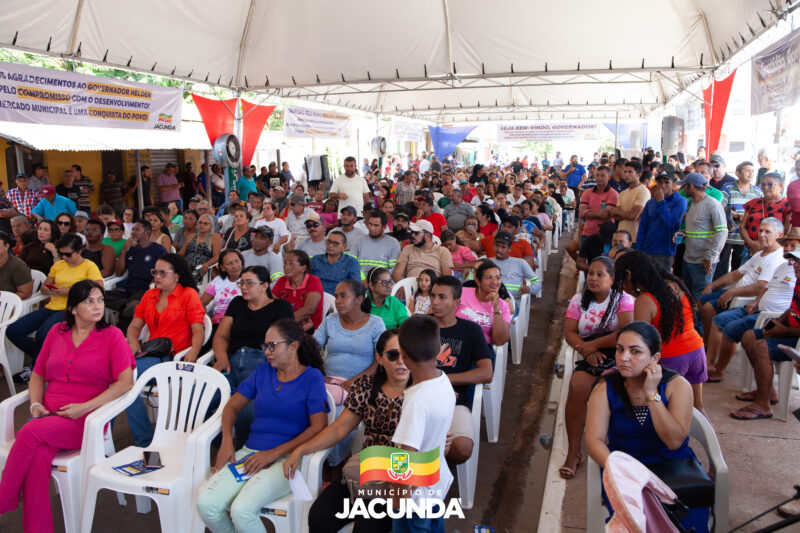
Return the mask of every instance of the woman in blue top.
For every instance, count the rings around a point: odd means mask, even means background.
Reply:
[[[618,335],[615,359],[617,370],[600,381],[592,393],[589,401],[586,428],[586,445],[588,453],[603,468],[611,451],[623,451],[646,465],[696,457],[689,446],[688,434],[692,423],[693,396],[691,385],[677,373],[664,369],[659,365],[661,341],[658,331],[649,323],[634,320],[621,328]],[[698,533],[708,532],[709,508],[690,508],[690,513],[682,522],[685,528],[694,527]],[[611,512],[607,499],[606,504]]]
[[[222,439],[212,476],[200,490],[197,503],[198,514],[213,533],[234,531],[247,532],[265,531],[259,515],[261,508],[266,504],[291,493],[288,481],[283,474],[283,462],[296,447],[312,438],[327,425],[327,400],[323,370],[323,362],[319,346],[313,338],[305,334],[301,326],[292,319],[280,319],[267,330],[263,349],[268,358],[238,388],[224,408],[222,418]],[[237,415],[252,400],[255,405],[255,419],[251,426],[248,440],[238,451],[234,451],[233,428]],[[239,482],[227,464],[239,461],[246,458],[239,469],[248,479]],[[230,506],[230,518],[226,511]]]

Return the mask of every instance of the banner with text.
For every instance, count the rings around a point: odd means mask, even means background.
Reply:
[[[284,134],[288,137],[334,138],[343,139],[349,138],[350,115],[336,112],[305,108],[286,106],[284,116]]]
[[[586,141],[599,139],[601,125],[594,123],[530,123],[526,124],[498,124],[498,142],[526,142],[549,141]]]
[[[756,115],[776,111],[791,106],[800,101],[800,29],[793,32],[766,49],[752,57],[752,67],[751,114]]]
[[[106,127],[151,130],[180,131],[181,119],[182,89],[131,82],[96,76],[84,75],[63,71],[0,62],[0,121],[56,125]]]
[[[394,135],[397,140],[421,143],[425,141],[424,131],[424,127],[422,124],[406,121],[393,121],[394,129]]]

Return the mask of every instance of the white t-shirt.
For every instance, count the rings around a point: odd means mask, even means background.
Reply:
[[[405,390],[402,412],[392,440],[396,445],[404,445],[422,452],[427,452],[439,447],[440,463],[440,477],[437,483],[420,491],[415,491],[413,498],[418,503],[422,497],[445,500],[448,490],[453,478],[444,456],[446,436],[452,421],[456,397],[451,384],[446,374],[441,373],[439,377],[413,385]],[[438,491],[433,493],[428,491]]]
[[[273,231],[274,237],[272,242],[276,243],[284,236],[289,234],[288,229],[284,220],[277,218],[271,221],[267,221],[266,219],[262,218],[256,222],[255,226],[256,228],[264,226],[270,227]]]
[[[431,165],[429,160],[425,158],[420,161],[420,174],[424,174],[424,173],[429,171]]]
[[[759,301],[759,311],[773,313],[782,313],[788,309],[791,305],[796,279],[794,267],[785,262],[777,266],[771,279],[767,285],[767,289]]]
[[[222,276],[217,276],[211,281],[206,290],[205,293],[213,296],[213,308],[212,323],[216,324],[220,322],[224,315],[231,300],[237,296],[242,294],[236,282],[232,282],[229,278],[222,278]]]
[[[739,268],[739,272],[744,276],[736,283],[735,287],[742,287],[754,284],[759,281],[769,282],[772,278],[776,268],[786,260],[783,257],[783,247],[777,247],[779,248],[775,251],[764,256],[762,252],[758,252]]]
[[[340,210],[348,206],[354,207],[358,215],[362,214],[364,201],[363,194],[370,192],[369,188],[365,179],[361,176],[357,175],[351,178],[341,175],[334,180],[329,192],[332,193],[343,193],[347,195],[347,199],[339,199],[338,209]]]

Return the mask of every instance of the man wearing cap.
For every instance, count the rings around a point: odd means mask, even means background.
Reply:
[[[385,233],[387,222],[387,214],[380,210],[374,210],[367,213],[365,219],[368,234],[357,239],[350,249],[349,254],[355,257],[358,261],[364,275],[372,268],[381,267],[388,269],[390,273],[394,270],[401,250],[398,241]]]
[[[32,209],[31,214],[39,221],[44,219],[53,220],[61,213],[75,214],[77,210],[76,205],[69,199],[57,194],[54,186],[48,184],[41,188],[42,197],[35,207]]]
[[[472,206],[463,201],[463,192],[459,189],[454,188],[450,197],[451,203],[444,208],[443,216],[446,219],[447,227],[456,232],[463,229],[466,218],[474,215],[474,210]]]
[[[349,156],[344,161],[343,165],[344,169],[344,174],[339,176],[334,180],[329,192],[329,197],[339,201],[339,208],[351,207],[354,208],[356,215],[363,211],[363,204],[369,201],[370,190],[365,179],[357,173],[357,163],[355,157]]]
[[[623,177],[628,187],[618,195],[617,206],[608,208],[612,217],[618,221],[618,228],[629,233],[634,243],[636,242],[640,217],[645,205],[650,199],[651,193],[640,181],[643,166],[637,161],[629,161],[625,166]]]
[[[401,251],[392,277],[396,283],[406,277],[416,277],[422,270],[431,269],[438,275],[451,275],[453,267],[452,256],[447,248],[432,243],[433,227],[431,223],[425,220],[421,220],[416,223],[409,223],[409,229],[412,233],[411,244],[407,246]]]
[[[411,218],[404,210],[397,210],[394,216],[392,231],[388,234],[399,242],[402,248],[411,240],[412,234],[409,228]]]
[[[740,223],[745,213],[744,205],[752,199],[763,197],[761,189],[753,184],[755,173],[754,165],[748,161],[737,164],[736,171],[737,180],[722,187],[723,197],[722,204],[725,209],[729,230],[728,237],[720,257],[720,261],[716,268],[714,278],[717,279],[732,270],[738,269],[744,259],[743,254],[745,248],[743,239],[739,230]]]
[[[286,225],[288,230],[296,240],[308,239],[309,235],[305,227],[305,222],[309,213],[314,213],[314,211],[305,207],[305,197],[301,194],[293,193],[288,200],[290,206],[285,219]]]
[[[36,163],[33,167],[33,174],[30,178],[29,183],[29,187],[33,190],[40,191],[44,185],[49,185],[50,183],[47,173],[47,167],[40,163]]]
[[[773,417],[771,401],[778,398],[773,385],[773,361],[791,361],[790,357],[778,347],[782,345],[794,348],[800,337],[800,283],[795,282],[790,307],[784,311],[780,317],[767,322],[763,328],[747,330],[742,337],[742,346],[754,370],[756,390],[748,394],[737,395],[738,399],[752,402],[747,405],[731,413],[732,417],[739,420],[752,420]],[[797,250],[785,253],[785,257],[792,266],[796,279],[800,279],[800,253]]]
[[[262,266],[268,269],[270,277],[270,282],[274,282],[278,279],[283,276],[283,265],[281,257],[270,249],[274,239],[274,235],[272,229],[267,226],[262,226],[253,230],[251,237],[251,242],[252,248],[242,253],[245,267],[254,266]]]
[[[39,203],[40,197],[40,193],[29,188],[29,179],[24,173],[18,173],[16,177],[16,187],[10,189],[7,193],[7,197],[16,211],[30,218],[32,209]]]
[[[340,210],[340,230],[345,236],[347,241],[346,246],[346,250],[350,250],[352,246],[362,235],[366,235],[367,232],[363,229],[356,226],[356,222],[358,221],[357,212],[353,206],[346,206]]]
[[[287,245],[287,250],[295,249],[304,251],[311,257],[324,254],[326,253],[326,246],[325,239],[326,233],[325,228],[318,213],[314,212],[307,215],[305,223],[305,227],[309,234],[309,238],[301,241],[296,244],[293,242]]]
[[[514,317],[518,314],[520,306],[520,299],[522,295],[531,293],[536,294],[542,290],[541,282],[531,267],[525,260],[510,256],[509,253],[514,242],[514,238],[510,233],[501,230],[494,237],[495,263],[500,269],[502,281],[515,299],[515,310]]]
[[[716,154],[711,156],[710,161],[712,168],[712,177],[709,183],[713,187],[721,191],[724,191],[725,187],[735,182],[736,180],[726,172],[726,167],[724,159],[721,155]]]
[[[728,233],[724,212],[721,204],[706,194],[707,180],[700,173],[690,173],[681,183],[684,193],[694,202],[687,212],[685,219],[685,247],[682,272],[683,278],[691,292],[697,298],[706,286],[711,283],[717,262]]]
[[[500,231],[508,233],[513,239],[509,246],[510,247],[508,255],[515,258],[523,259],[532,269],[536,269],[536,263],[534,250],[529,242],[519,237],[519,233],[521,226],[521,218],[512,215],[505,218],[501,223]],[[488,236],[475,241],[468,241],[467,244],[477,255],[485,255],[490,258],[496,257],[495,242],[494,236]]]
[[[414,221],[422,220],[426,220],[431,223],[434,229],[434,235],[440,238],[442,229],[447,227],[447,222],[445,218],[442,214],[433,211],[433,197],[428,191],[417,191],[415,198],[415,202],[418,210]]]
[[[671,272],[676,251],[675,234],[679,229],[684,216],[687,210],[687,200],[679,194],[674,194],[675,173],[663,172],[657,176],[655,185],[650,191],[651,197],[645,205],[640,218],[635,248],[646,253],[667,272]]]
[[[778,250],[782,258],[769,281],[759,290],[753,303],[723,311],[714,316],[706,352],[708,360],[708,380],[714,382],[723,380],[725,372],[738,344],[747,330],[753,329],[760,313],[764,312],[781,314],[790,307],[796,281],[794,267],[783,259],[793,253],[800,255],[800,251],[795,252],[800,246],[800,228],[792,228],[788,235],[777,239]],[[752,399],[753,394],[744,394],[739,398],[747,401]]]
[[[315,255],[311,258],[311,273],[319,278],[326,293],[333,295],[339,282],[349,279],[361,281],[363,277],[358,261],[353,257],[344,253],[347,239],[341,230],[333,229],[326,238],[326,253]]]

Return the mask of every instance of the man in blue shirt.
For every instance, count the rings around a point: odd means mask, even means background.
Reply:
[[[641,215],[635,247],[651,256],[655,262],[662,266],[667,272],[671,272],[673,262],[677,247],[674,237],[687,210],[687,200],[678,194],[674,194],[673,186],[676,179],[674,173],[662,172],[656,179],[656,184],[651,190],[651,199],[647,201]]]
[[[360,266],[357,259],[344,253],[347,242],[347,237],[341,230],[333,229],[326,238],[326,254],[314,255],[311,260],[312,274],[318,277],[321,281],[325,292],[333,296],[336,286],[342,281],[349,279],[361,282],[362,276]]]
[[[568,187],[571,188],[577,197],[579,194],[579,186],[585,175],[586,171],[584,167],[578,163],[578,155],[572,155],[570,159],[570,165],[562,172],[562,176],[567,182]]]
[[[35,207],[32,209],[31,214],[39,220],[47,219],[54,220],[59,214],[66,213],[74,215],[77,209],[75,203],[68,198],[57,194],[54,186],[48,184],[43,186],[41,190],[42,197]]]

